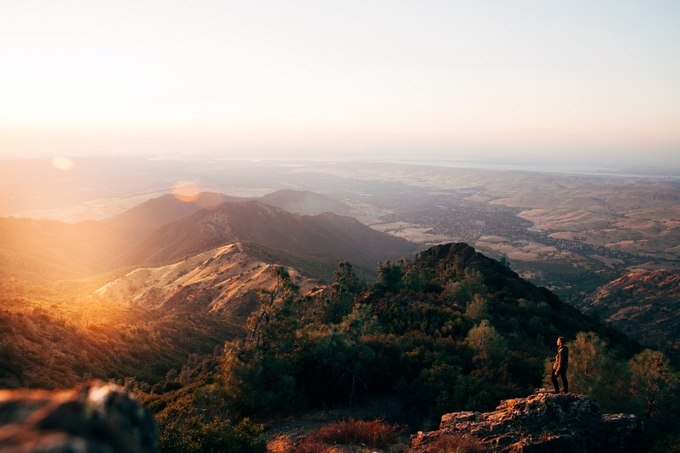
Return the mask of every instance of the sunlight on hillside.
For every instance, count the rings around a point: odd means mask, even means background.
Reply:
[[[177,200],[185,202],[192,202],[197,200],[201,191],[200,187],[196,183],[192,181],[179,181],[174,184],[172,191],[173,194]]]
[[[139,319],[140,314],[137,310],[104,300],[95,300],[88,296],[104,282],[95,278],[89,279],[56,281],[52,282],[18,278],[13,278],[0,283],[0,303],[5,311],[19,313],[43,313],[65,322],[84,327],[99,324],[115,325],[133,322]]]

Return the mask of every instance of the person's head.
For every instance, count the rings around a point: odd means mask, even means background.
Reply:
[[[556,342],[559,347],[563,346],[565,343],[565,338],[561,336],[559,337],[558,337]]]

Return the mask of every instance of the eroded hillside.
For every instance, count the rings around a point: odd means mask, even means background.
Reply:
[[[602,287],[581,302],[580,307],[583,311],[603,320],[647,345],[677,357],[680,353],[680,274],[676,271],[657,270],[633,272],[617,279]]]

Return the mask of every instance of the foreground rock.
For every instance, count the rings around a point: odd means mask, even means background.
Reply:
[[[596,452],[636,452],[641,450],[642,424],[636,416],[628,414],[604,414],[596,402],[589,395],[569,394],[552,394],[541,389],[529,397],[505,400],[492,412],[459,412],[446,414],[442,417],[439,430],[425,433],[419,433],[412,441],[412,453],[435,451],[433,447],[443,444],[446,439],[471,438],[478,440],[483,451],[496,452],[529,452],[536,453],[577,452],[581,453]]]
[[[0,390],[0,451],[13,453],[36,452],[64,453],[117,452],[121,451],[135,453],[158,451],[158,439],[153,418],[132,396],[120,387],[95,381],[70,390],[51,391],[39,390]]]

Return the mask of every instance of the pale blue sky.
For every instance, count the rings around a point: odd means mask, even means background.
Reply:
[[[24,154],[74,155],[86,153],[203,154],[297,157],[392,155],[414,157],[418,152],[443,157],[496,155],[618,158],[640,153],[680,161],[680,1],[481,1],[298,1],[21,0],[0,2],[0,156]]]

